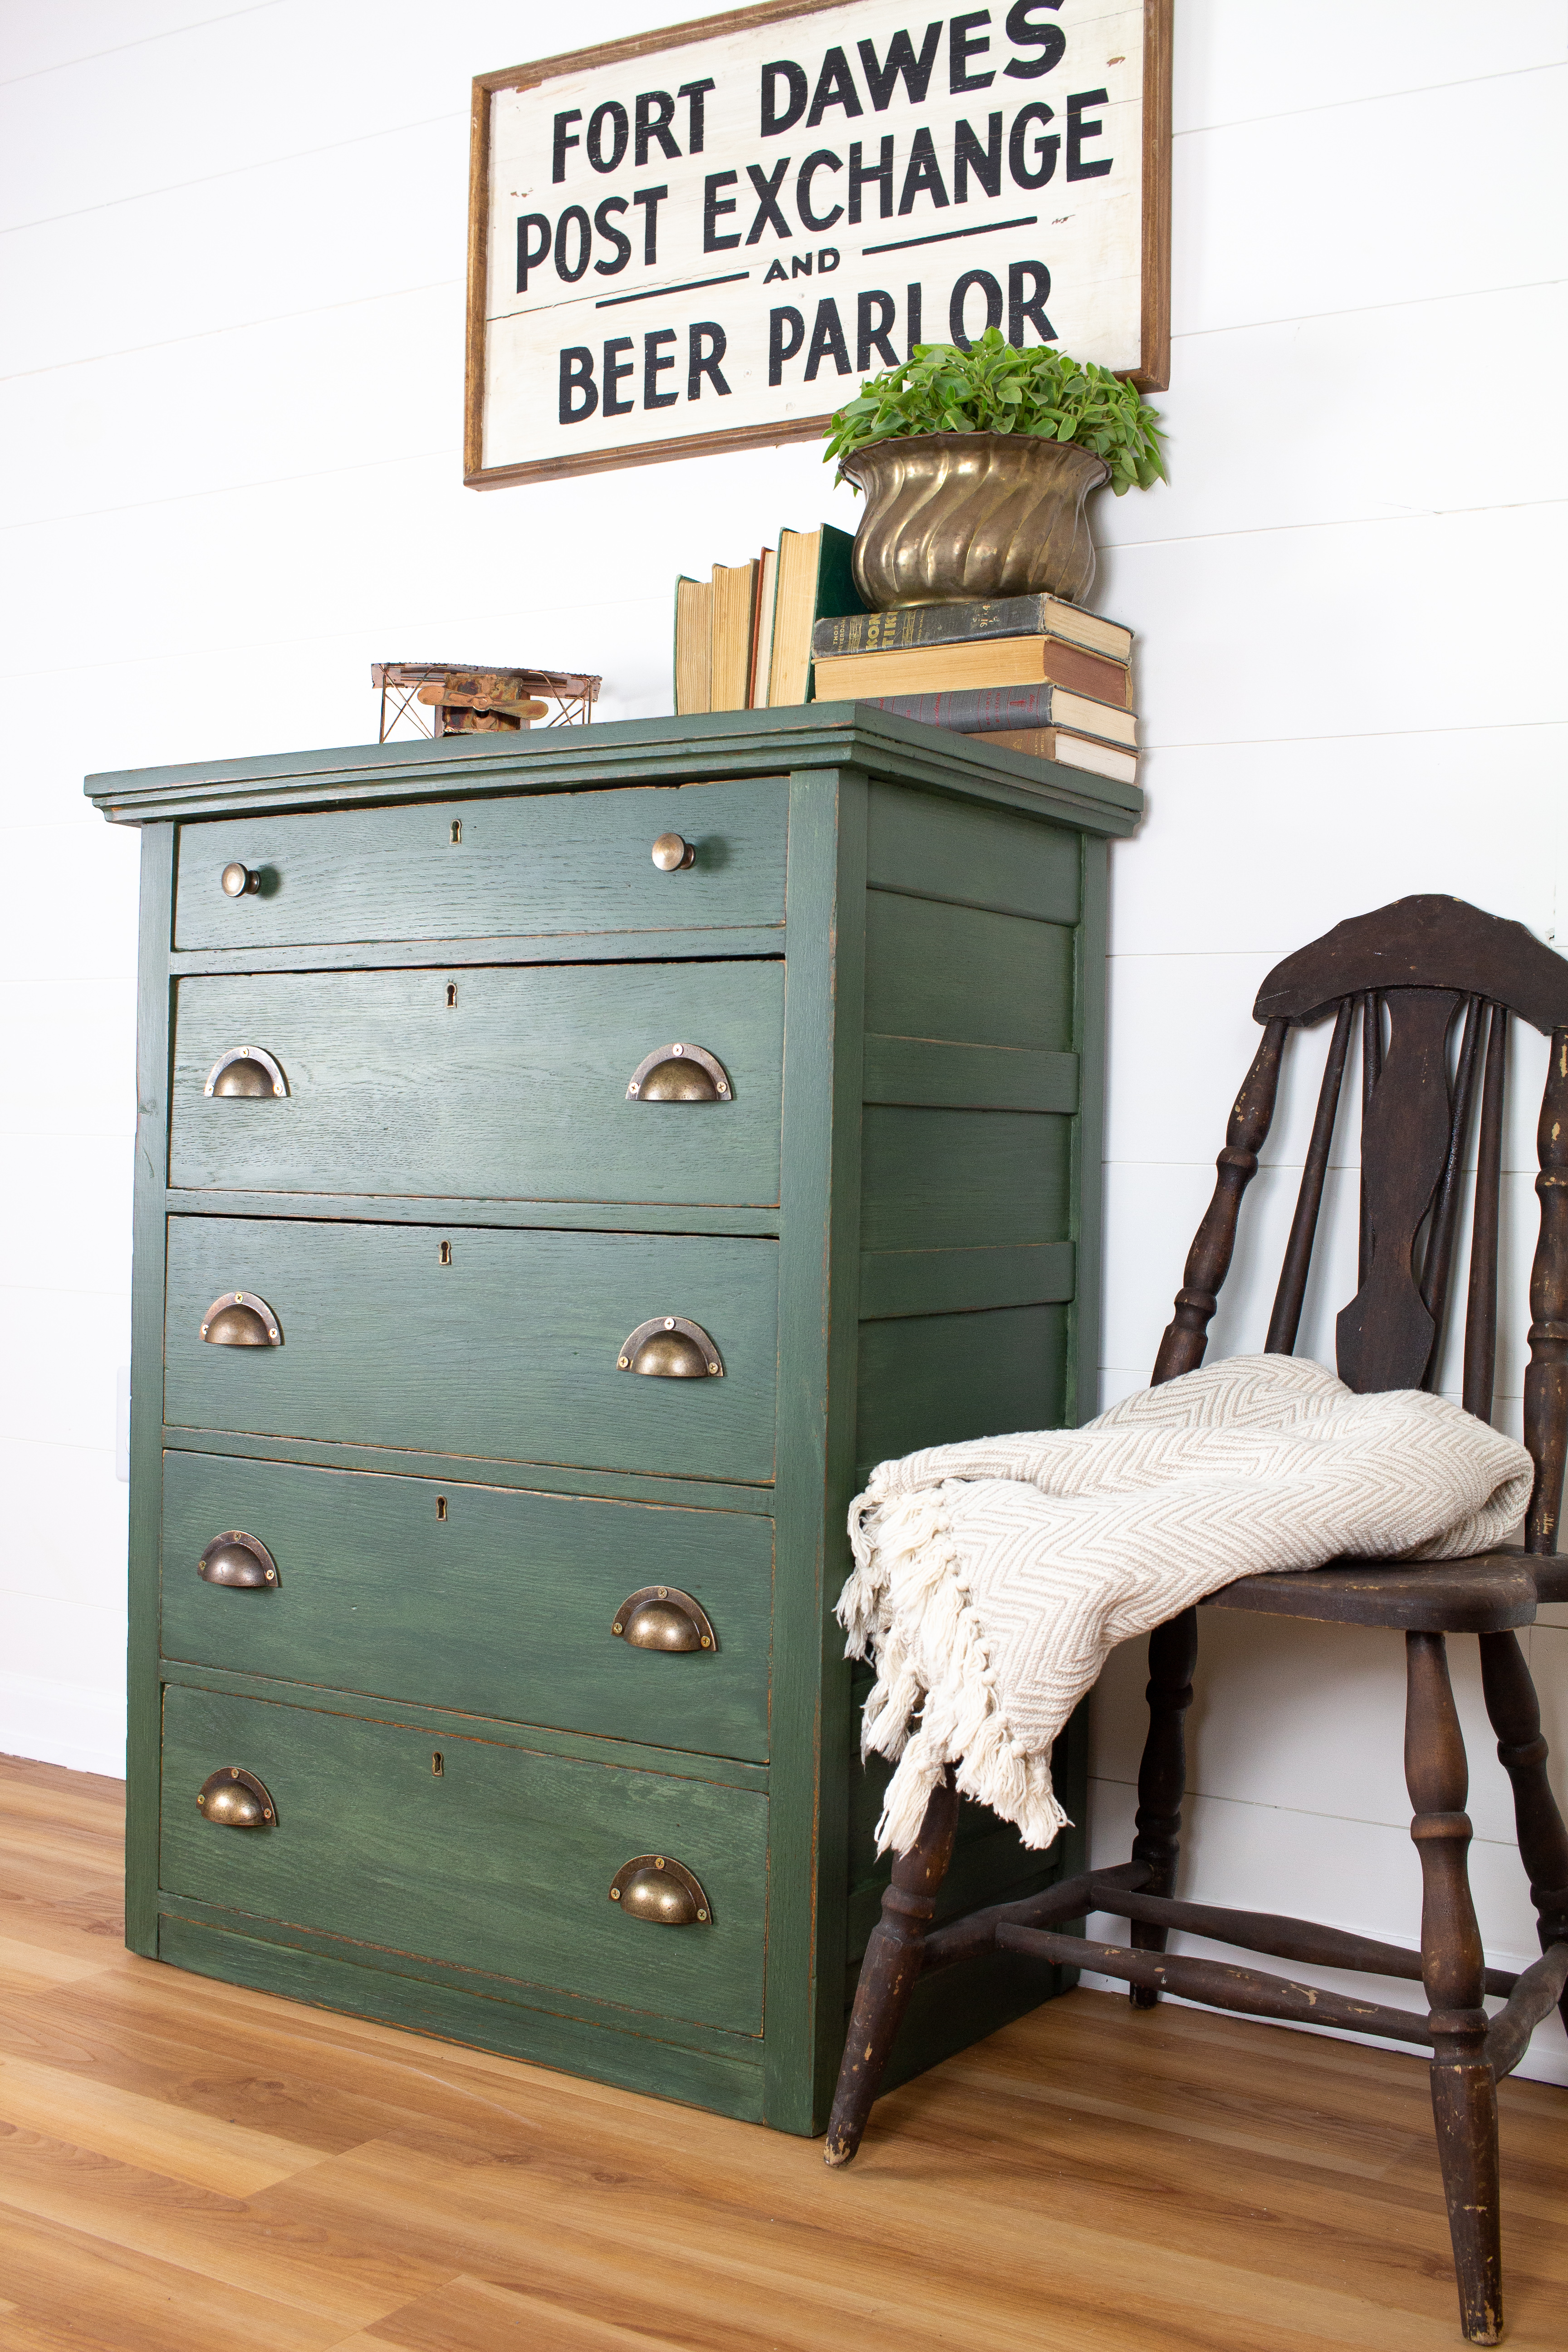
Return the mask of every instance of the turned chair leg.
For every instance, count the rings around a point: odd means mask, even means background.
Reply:
[[[891,1882],[882,1899],[881,1915],[863,1958],[827,2134],[825,2160],[831,2168],[847,2163],[857,2152],[893,2043],[921,1970],[923,1943],[952,1856],[959,1802],[951,1768],[931,1795],[914,1846],[893,1863]]]
[[[1150,1637],[1147,1698],[1151,1717],[1139,1774],[1139,1800],[1131,1859],[1150,1865],[1145,1892],[1166,1897],[1174,1892],[1185,1774],[1184,1717],[1193,1697],[1192,1679],[1197,1654],[1197,1616],[1191,1607],[1154,1631]],[[1167,1929],[1148,1923],[1132,1923],[1131,1937],[1132,1948],[1161,1953],[1166,1947]],[[1133,2008],[1152,2009],[1161,1998],[1156,1989],[1131,1985],[1128,1995]]]
[[[1430,2086],[1447,2200],[1464,2335],[1471,2343],[1495,2345],[1501,2330],[1500,2227],[1496,2082],[1482,2052],[1489,2023],[1483,2005],[1484,1955],[1468,1880],[1467,1854],[1473,1830],[1467,1812],[1468,1765],[1441,1633],[1407,1633],[1406,1781],[1414,1811],[1412,1829],[1423,1871],[1422,1964],[1434,2042]]]
[[[1515,1633],[1505,1632],[1479,1636],[1483,1687],[1489,1719],[1498,1737],[1498,1755],[1512,1783],[1520,1854],[1528,1874],[1542,1951],[1568,1937],[1568,1836],[1547,1775],[1547,1744],[1541,1731],[1539,1705],[1531,1672]],[[1568,2028],[1568,1990],[1566,1986],[1558,2005]]]

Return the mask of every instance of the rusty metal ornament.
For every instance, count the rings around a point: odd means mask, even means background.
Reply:
[[[729,1101],[732,1095],[728,1075],[717,1058],[702,1047],[682,1043],[676,1043],[650,1051],[637,1066],[626,1087],[626,1098],[647,1102],[685,1101]]]
[[[724,1368],[715,1343],[702,1327],[682,1317],[656,1317],[637,1326],[623,1343],[617,1358],[617,1368],[647,1376],[671,1378],[722,1377]]]
[[[200,1325],[200,1338],[213,1345],[246,1347],[282,1345],[282,1337],[278,1318],[266,1301],[257,1295],[237,1290],[220,1295],[211,1305]]]
[[[206,1820],[217,1825],[239,1829],[267,1828],[277,1824],[277,1810],[268,1790],[258,1776],[243,1768],[226,1767],[211,1773],[195,1799]]]
[[[279,1576],[273,1556],[261,1541],[243,1530],[226,1530],[213,1539],[200,1557],[197,1572],[203,1580],[212,1584],[237,1589],[277,1589]]]
[[[706,1895],[694,1874],[673,1857],[648,1854],[634,1857],[620,1867],[611,1884],[608,1898],[627,1915],[647,1923],[677,1927],[710,1924],[711,1913]]]
[[[1088,449],[1028,435],[935,434],[889,438],[846,456],[838,473],[862,488],[867,501],[851,553],[854,584],[871,611],[1045,593],[1081,604],[1095,578],[1095,551],[1084,509],[1088,496],[1110,478],[1107,462]]]
[[[242,1045],[228,1049],[215,1064],[204,1086],[205,1097],[255,1098],[287,1097],[288,1087],[282,1068],[272,1055],[259,1047]]]
[[[617,1610],[610,1630],[631,1647],[673,1653],[711,1652],[716,1646],[712,1626],[701,1605],[690,1595],[677,1588],[644,1587],[629,1595]]]

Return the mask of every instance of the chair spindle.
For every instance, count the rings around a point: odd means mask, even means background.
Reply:
[[[1231,1264],[1241,1199],[1258,1167],[1258,1152],[1269,1131],[1275,1105],[1282,1051],[1289,1023],[1280,1018],[1270,1020],[1229,1117],[1226,1146],[1216,1157],[1216,1185],[1189,1251],[1172,1319],[1163,1335],[1150,1384],[1156,1386],[1195,1369],[1202,1363],[1217,1294]]]
[[[1362,1113],[1363,1131],[1383,1061],[1382,1000],[1374,992],[1368,992],[1362,997],[1363,1021],[1363,1087]],[[1361,1190],[1358,1288],[1364,1287],[1370,1261],[1372,1235],[1365,1181],[1363,1154],[1363,1173]]]
[[[1491,1006],[1479,1129],[1465,1339],[1462,1402],[1466,1410],[1483,1421],[1490,1421],[1494,1395],[1497,1319],[1497,1283],[1501,1150],[1508,1010],[1496,1003]]]
[[[1552,1033],[1550,1061],[1538,1131],[1540,1233],[1531,1276],[1531,1360],[1524,1381],[1524,1441],[1539,1466],[1526,1520],[1526,1549],[1534,1554],[1554,1553],[1568,1439],[1568,1025]]]
[[[1472,994],[1467,999],[1464,1028],[1452,1091],[1447,1155],[1431,1215],[1422,1272],[1421,1297],[1436,1327],[1422,1384],[1426,1389],[1436,1389],[1442,1349],[1454,1239],[1457,1227],[1480,1036],[1483,1000]]]
[[[1341,1002],[1325,1063],[1311,1136],[1264,1351],[1289,1355],[1294,1351],[1318,1222],[1356,1001],[1348,996]]]

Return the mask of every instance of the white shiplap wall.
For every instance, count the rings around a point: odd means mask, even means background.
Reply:
[[[459,442],[468,81],[474,71],[661,22],[652,0],[607,0],[570,25],[539,5],[278,0],[224,11],[190,0],[11,0],[0,12],[0,668],[5,676],[0,839],[0,1748],[111,1772],[121,1768],[124,1488],[115,1479],[115,1375],[127,1356],[136,841],[86,811],[84,771],[363,740],[374,730],[370,660],[429,652],[601,668],[609,718],[667,709],[670,579],[853,507],[807,448],[685,463],[480,497],[461,488]],[[1149,819],[1114,860],[1104,1391],[1107,1402],[1144,1381],[1238,1076],[1252,1051],[1251,992],[1272,961],[1343,916],[1411,890],[1453,890],[1555,937],[1563,848],[1564,447],[1552,409],[1564,362],[1564,20],[1560,2],[1177,0],[1172,487],[1100,506],[1099,604],[1137,628]],[[1216,1617],[1205,1622],[1184,1885],[1405,1939],[1418,1896],[1401,1774],[1398,1641]],[[1475,1880],[1492,1952],[1526,1958],[1534,1939],[1469,1660],[1457,1673],[1472,1743]],[[1141,1725],[1142,1659],[1119,1654],[1097,1696],[1093,1830],[1097,1856],[1125,1853]],[[1518,1413],[1540,1040],[1523,1038],[1509,1149],[1502,1390]],[[1292,1084],[1254,1193],[1238,1275],[1282,1234],[1316,1081]],[[1551,1733],[1568,1752],[1568,1610],[1528,1637]],[[1258,1345],[1262,1318],[1226,1309],[1218,1347]],[[1310,1301],[1308,1344],[1332,1352],[1329,1289]],[[1537,2037],[1536,2068],[1568,2079],[1557,2027]]]

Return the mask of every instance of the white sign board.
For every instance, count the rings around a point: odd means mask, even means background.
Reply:
[[[1046,341],[1161,389],[1168,349],[1169,0],[1000,0],[933,19],[904,0],[786,0],[479,78],[476,82],[470,219],[467,479],[479,486],[817,435],[866,374],[904,361],[915,341],[971,341],[991,323],[1022,347]]]

